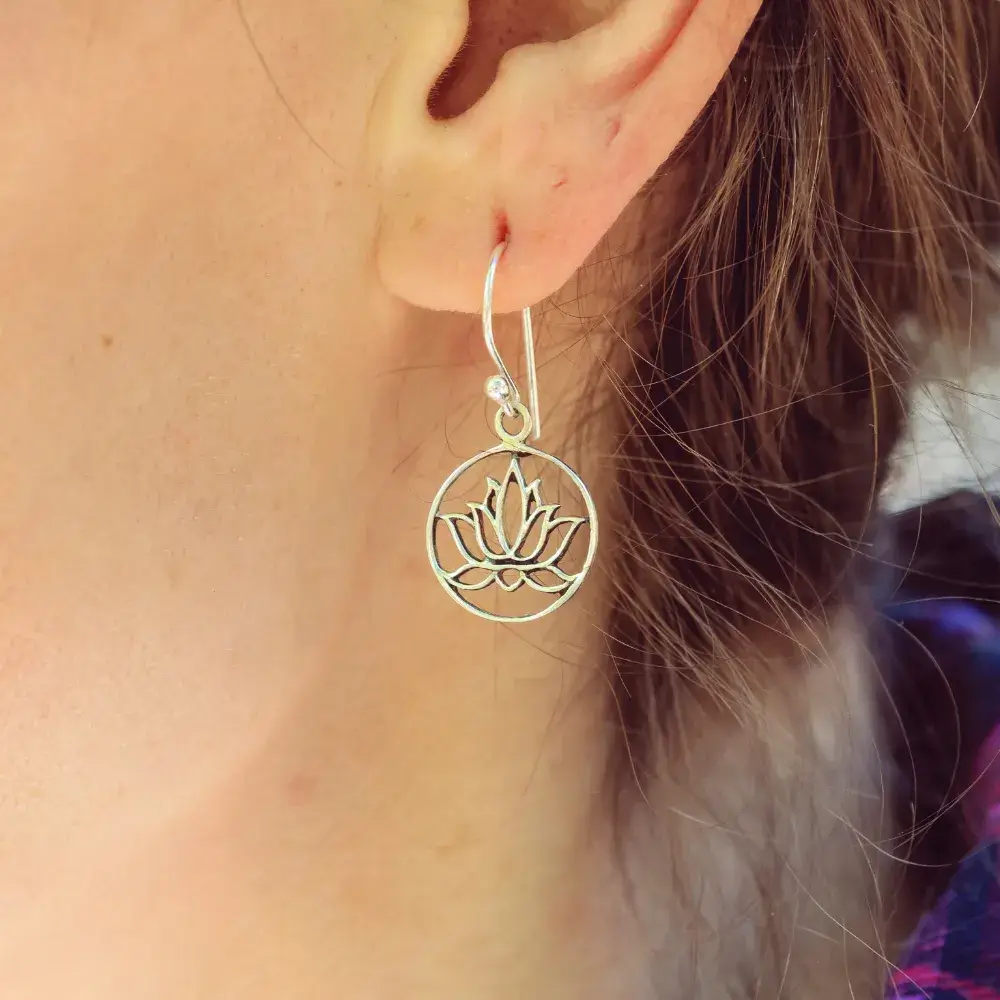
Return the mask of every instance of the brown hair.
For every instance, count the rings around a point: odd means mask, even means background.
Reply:
[[[628,365],[621,376],[617,594],[612,629],[619,702],[639,756],[644,732],[664,718],[674,684],[750,632],[788,638],[802,618],[829,609],[863,537],[893,449],[904,427],[907,389],[920,358],[900,340],[899,325],[909,316],[962,342],[975,333],[969,319],[994,268],[987,247],[1000,238],[1000,163],[997,119],[1000,95],[1000,9],[993,1],[767,0],[735,63],[685,144],[650,187],[649,199],[666,186],[689,206],[678,227],[646,231],[641,249],[649,277],[630,305]]]
[[[900,327],[909,317],[960,347],[973,342],[978,315],[995,281],[988,247],[1000,240],[1000,7],[992,0],[767,0],[735,63],[682,148],[649,187],[644,218],[656,218],[663,201],[684,206],[680,219],[646,229],[637,252],[647,278],[628,304],[627,353],[613,364],[620,390],[617,482],[615,596],[610,626],[611,680],[625,738],[614,771],[647,794],[662,745],[671,743],[678,699],[692,697],[723,713],[749,712],[747,691],[761,687],[760,662],[745,651],[769,649],[777,659],[800,643],[802,623],[830,618],[845,600],[845,578],[864,546],[892,449],[905,428],[907,393],[929,341],[902,341]],[[774,917],[772,891],[783,860],[748,863],[761,894],[756,912]],[[788,790],[773,795],[776,814],[790,806]],[[773,793],[769,778],[755,775],[761,796]],[[776,967],[783,936],[773,931]],[[781,661],[802,671],[802,656]]]

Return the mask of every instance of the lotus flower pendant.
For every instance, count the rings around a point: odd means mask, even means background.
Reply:
[[[508,436],[497,421],[502,444],[471,459],[454,471],[442,486],[432,505],[427,526],[427,548],[433,570],[446,591],[461,605],[481,617],[496,621],[523,622],[539,619],[564,604],[580,587],[595,558],[598,534],[597,515],[590,493],[575,472],[560,460],[525,443],[522,435]],[[570,504],[547,502],[542,482],[565,491]]]

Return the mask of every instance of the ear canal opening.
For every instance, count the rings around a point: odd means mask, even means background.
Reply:
[[[506,52],[531,43],[561,41],[573,36],[581,26],[558,23],[558,4],[541,3],[537,0],[469,0],[469,26],[465,37],[455,56],[432,88],[428,98],[428,112],[434,120],[445,121],[457,118],[470,109],[488,92],[496,78],[500,63]]]

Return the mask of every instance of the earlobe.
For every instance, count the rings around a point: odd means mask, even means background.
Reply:
[[[511,240],[497,280],[497,311],[513,311],[550,296],[570,279],[635,195],[675,149],[716,89],[753,19],[760,0],[625,0],[609,18],[565,41],[524,46],[506,53],[490,89],[472,108],[450,121],[434,120],[427,110],[428,89],[417,112],[412,77],[387,81],[374,153],[384,199],[377,255],[380,277],[390,292],[423,308],[470,312],[478,310],[484,270],[495,245],[506,236]]]

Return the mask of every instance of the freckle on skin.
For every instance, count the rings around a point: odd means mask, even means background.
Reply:
[[[114,338],[110,335],[106,334],[101,336],[101,341],[102,345],[106,348],[112,347],[114,343]]]

